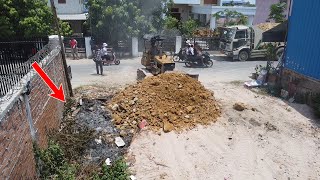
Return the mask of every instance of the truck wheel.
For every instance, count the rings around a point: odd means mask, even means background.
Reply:
[[[282,57],[284,52],[284,47],[281,47],[277,49],[276,54],[276,59],[277,61],[281,60]]]
[[[249,53],[245,50],[241,51],[240,50],[239,56],[239,60],[242,61],[247,61],[249,58]]]

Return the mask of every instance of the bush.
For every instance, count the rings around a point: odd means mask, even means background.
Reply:
[[[94,179],[109,180],[127,180],[129,176],[128,167],[126,163],[123,158],[121,158],[117,160],[111,165],[113,166],[107,166],[104,164],[102,168],[102,174],[101,178],[96,178]]]
[[[65,161],[64,154],[62,150],[59,145],[52,141],[49,141],[48,148],[42,150],[37,147],[37,145],[34,145],[34,150],[38,172],[40,175],[40,179],[64,179],[68,180],[71,179],[75,179],[76,168]]]

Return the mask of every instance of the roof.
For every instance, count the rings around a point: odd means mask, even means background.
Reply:
[[[81,14],[59,14],[57,15],[60,20],[86,20],[87,18],[87,13],[83,13]]]

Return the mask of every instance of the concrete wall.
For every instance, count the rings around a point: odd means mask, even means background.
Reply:
[[[3,118],[0,119],[0,179],[36,179],[36,173],[32,142],[26,112],[26,104],[19,94],[9,97],[12,101],[5,112],[0,112]],[[64,104],[48,96],[51,92],[49,89],[38,75],[34,75],[31,79],[32,90],[30,95],[29,95],[32,117],[37,136],[37,141],[42,148],[47,146],[47,132],[52,129],[58,128],[62,115]],[[43,68],[53,80],[57,84],[63,83],[64,93],[68,94],[64,70],[62,63],[61,54],[58,54],[54,59]]]

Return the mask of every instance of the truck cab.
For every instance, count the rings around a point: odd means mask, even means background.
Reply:
[[[235,60],[245,61],[251,58],[261,57],[265,57],[266,53],[265,49],[261,48],[263,43],[262,40],[262,35],[264,31],[257,26],[247,27],[249,26],[239,25],[235,25],[237,26],[232,26],[226,27],[222,29],[222,34],[221,34],[219,47],[222,53],[228,56],[228,57],[232,57]],[[280,45],[278,46],[277,49],[281,46]]]

